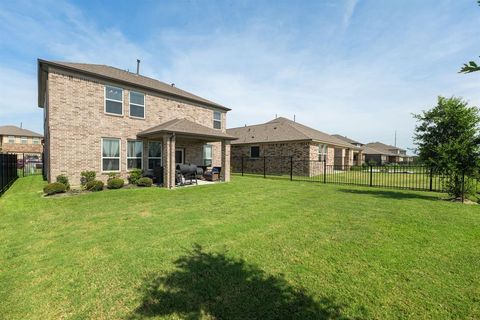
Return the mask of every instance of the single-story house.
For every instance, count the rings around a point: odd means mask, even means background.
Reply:
[[[229,108],[178,88],[173,84],[168,84],[140,74],[138,60],[136,74],[106,65],[49,61],[38,59],[38,106],[44,110],[45,170],[46,179],[50,182],[55,180],[56,176],[63,174],[69,178],[72,185],[79,185],[81,171],[95,171],[99,179],[106,181],[109,173],[116,173],[126,179],[132,169],[141,169],[147,172],[163,172],[163,182],[165,187],[174,188],[176,184],[175,173],[176,164],[183,163],[201,165],[208,167],[216,166],[221,167],[221,180],[230,181],[230,142],[235,139],[226,132],[226,119]]]
[[[407,155],[406,150],[398,147],[389,145],[379,142],[372,142],[364,145],[363,148],[364,148],[365,160],[368,163],[374,163],[378,165],[397,163],[411,163],[413,158],[412,156]]]
[[[42,141],[43,137],[41,134],[19,127],[12,125],[7,125],[5,126],[0,126],[0,152],[10,153],[14,153],[18,155],[23,156],[23,154],[28,155],[34,155],[40,158],[43,151]]]
[[[257,162],[259,172],[263,167],[262,162],[254,160],[264,157],[268,159],[270,171],[277,167],[279,172],[286,172],[290,170],[284,166],[289,166],[289,158],[295,160],[294,174],[314,176],[322,173],[325,165],[334,167],[338,170],[344,170],[355,164],[353,160],[353,151],[361,152],[361,148],[352,145],[328,134],[282,117],[260,124],[228,129],[226,133],[237,138],[231,145],[231,160],[232,166],[236,172],[241,171],[242,161],[250,161],[249,166]]]

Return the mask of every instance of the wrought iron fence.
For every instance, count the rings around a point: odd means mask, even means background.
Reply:
[[[19,155],[23,156],[17,160],[17,164],[18,172],[19,176],[24,177],[34,175],[43,175],[43,154],[28,154],[24,153]]]
[[[303,181],[334,184],[344,184],[385,188],[443,192],[444,188],[445,175],[438,173],[435,169],[422,165],[407,164],[403,165],[394,164],[380,165],[365,164],[361,165],[348,164],[336,162],[329,164],[325,161],[317,160],[308,160],[289,157],[268,156],[266,157],[253,158],[247,157],[231,157],[232,172],[244,175],[262,176],[266,178],[288,179],[294,181]]]
[[[14,154],[10,154],[0,153],[0,196],[7,190],[18,177],[17,166],[17,156]]]

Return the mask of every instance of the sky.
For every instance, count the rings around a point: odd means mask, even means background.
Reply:
[[[279,116],[286,117],[330,134],[341,134],[362,142],[381,141],[392,145],[397,131],[397,145],[406,148],[414,148],[412,137],[415,125],[412,114],[435,106],[438,95],[462,97],[472,105],[480,106],[480,72],[466,75],[457,73],[464,62],[480,59],[480,8],[474,0],[388,0],[244,1],[86,1],[0,1],[0,125],[12,124],[43,133],[43,111],[37,105],[37,59],[103,64],[135,71],[137,58],[141,60],[140,72],[231,108],[227,120],[227,128],[262,123]]]

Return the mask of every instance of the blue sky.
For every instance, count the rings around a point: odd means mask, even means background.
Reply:
[[[134,70],[137,57],[141,59],[141,72],[232,108],[228,118],[228,127],[265,122],[278,115],[293,118],[294,113],[298,121],[328,133],[340,133],[364,142],[381,141],[393,144],[395,129],[398,137],[397,145],[412,148],[412,136],[415,123],[411,115],[434,105],[438,95],[463,97],[474,105],[480,106],[480,74],[461,75],[457,73],[462,63],[480,56],[480,8],[474,0],[343,0],[293,1],[106,1],[48,1],[1,1],[0,6],[0,102],[0,124],[22,124],[27,128],[42,132],[42,110],[37,107],[36,58],[106,64],[120,68]]]

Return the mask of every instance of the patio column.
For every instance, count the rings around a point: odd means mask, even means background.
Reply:
[[[221,180],[225,182],[229,182],[230,180],[230,141],[228,140],[222,140],[221,145],[221,168],[222,166],[221,173]]]
[[[175,134],[168,134],[163,136],[163,145],[162,150],[164,174],[164,187],[171,189],[176,187],[175,186]]]

